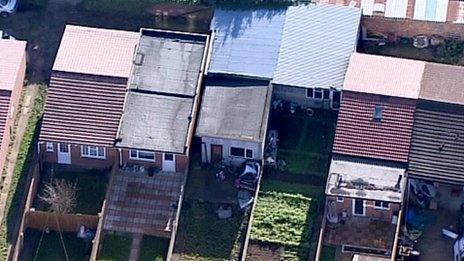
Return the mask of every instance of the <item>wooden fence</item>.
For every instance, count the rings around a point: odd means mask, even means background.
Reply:
[[[25,226],[28,228],[42,230],[48,228],[53,231],[78,232],[81,225],[83,225],[87,228],[92,229],[96,229],[98,225],[99,217],[95,215],[67,214],[39,211],[30,210],[26,212],[25,219]]]

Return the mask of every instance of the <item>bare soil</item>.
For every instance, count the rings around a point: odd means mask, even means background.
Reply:
[[[248,248],[247,255],[247,259],[252,260],[278,261],[283,260],[284,256],[284,248],[282,247],[277,246],[269,244],[265,244],[260,242],[254,241],[250,241]]]

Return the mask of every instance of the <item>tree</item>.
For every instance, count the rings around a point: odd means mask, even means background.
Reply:
[[[68,182],[64,180],[54,180],[47,184],[45,184],[44,189],[42,195],[39,195],[39,199],[43,201],[49,205],[52,212],[63,213],[72,213],[76,207],[77,197],[77,183]]]

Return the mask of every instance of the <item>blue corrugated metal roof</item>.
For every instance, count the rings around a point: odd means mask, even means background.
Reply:
[[[277,65],[280,45],[285,17],[285,10],[259,10],[235,11],[223,10],[217,9],[214,14],[214,17],[211,24],[211,29],[214,30],[214,40],[209,73],[222,73],[242,75],[262,78],[271,79]]]
[[[282,39],[278,64],[274,76],[273,83],[277,84],[302,87],[316,87],[325,88],[342,86],[349,60],[350,55],[355,52],[361,13],[361,9],[342,6],[328,5],[306,5],[302,6],[292,6],[287,9],[284,29]]]

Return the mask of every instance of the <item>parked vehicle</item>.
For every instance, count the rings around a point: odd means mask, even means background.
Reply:
[[[242,174],[240,174],[236,182],[237,187],[239,188],[243,188],[247,189],[254,190],[259,179],[259,178],[261,167],[259,163],[255,161],[247,161],[244,166],[244,170],[243,170]]]
[[[2,16],[6,16],[7,15],[15,12],[17,8],[19,0],[0,0],[0,13]]]

